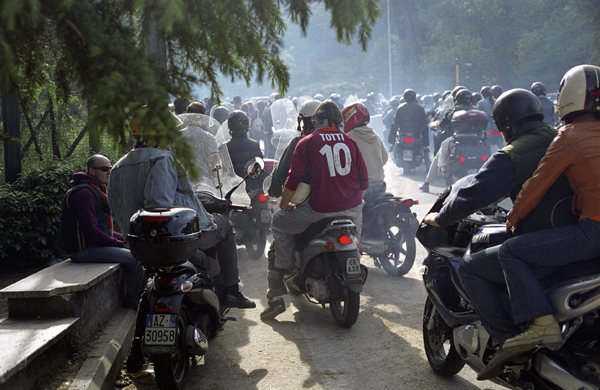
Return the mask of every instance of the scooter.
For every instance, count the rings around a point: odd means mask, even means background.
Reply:
[[[479,320],[473,307],[458,278],[457,267],[463,255],[469,251],[474,253],[499,244],[508,238],[505,225],[507,210],[495,204],[466,217],[447,228],[436,228],[422,223],[417,232],[417,237],[429,253],[420,269],[427,293],[423,319],[423,337],[425,353],[430,366],[436,374],[446,377],[454,376],[467,364],[477,372],[481,371],[497,350],[488,346],[489,335]],[[559,267],[541,280],[555,312],[555,317],[561,325],[564,342],[561,347],[553,349],[538,347],[512,359],[512,363],[506,363],[501,367],[499,375],[493,381],[509,388],[524,389],[600,389],[600,331],[600,261],[595,259],[575,266]],[[448,197],[453,196],[460,187],[468,185],[472,176],[467,176],[443,192],[429,212],[438,212]]]
[[[399,134],[393,148],[393,159],[397,167],[403,168],[404,174],[410,173],[420,166],[424,160],[424,149],[422,145],[421,138],[410,132],[404,132]]]
[[[220,269],[215,250],[199,251],[197,246],[201,236],[197,212],[188,208],[155,208],[139,210],[131,219],[128,238],[132,255],[143,264],[149,278],[146,293],[138,312],[147,312],[142,348],[144,355],[148,356],[154,364],[156,382],[160,389],[183,389],[190,360],[193,365],[197,363],[196,356],[202,356],[208,352],[211,341],[225,325],[226,321],[236,319],[225,316],[228,310],[220,306],[217,291],[221,287],[218,281]],[[224,198],[219,198],[207,191],[197,191],[196,195],[209,213],[225,213],[233,209],[242,210],[246,207],[234,205],[231,200],[232,194],[244,181],[228,192]],[[248,177],[260,174],[262,161],[257,161],[249,170]]]
[[[390,193],[384,193],[372,199],[367,200],[363,209],[363,226],[360,247],[361,253],[372,257],[376,266],[381,267],[389,274],[393,276],[402,276],[409,272],[413,265],[416,255],[415,233],[419,224],[415,213],[411,213],[411,207],[419,204],[419,200],[397,197]]]
[[[309,301],[321,305],[329,304],[331,313],[336,323],[341,327],[348,328],[352,327],[358,318],[360,303],[360,294],[367,277],[368,272],[366,267],[360,263],[360,256],[356,234],[356,226],[351,218],[343,217],[325,218],[313,224],[301,234],[295,237],[296,258],[294,271],[284,278],[286,286],[291,293],[304,294]]]

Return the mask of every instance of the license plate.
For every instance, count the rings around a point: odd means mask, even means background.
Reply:
[[[151,314],[147,316],[144,344],[147,345],[175,345],[176,341],[177,321],[177,314]]]
[[[347,270],[347,274],[360,274],[361,272],[360,263],[358,259],[356,258],[348,258],[346,266]]]
[[[403,153],[403,160],[407,161],[411,161],[413,157],[413,151],[411,150],[404,150]]]
[[[261,213],[261,223],[270,223],[271,219],[271,215],[270,210],[262,210]]]

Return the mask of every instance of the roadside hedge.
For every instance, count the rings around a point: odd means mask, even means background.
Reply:
[[[0,184],[0,266],[10,269],[23,268],[45,264],[54,257],[60,257],[59,223],[62,199],[66,190],[70,187],[69,182],[74,172],[85,170],[85,161],[62,161],[41,162],[40,165],[27,171],[13,184]]]

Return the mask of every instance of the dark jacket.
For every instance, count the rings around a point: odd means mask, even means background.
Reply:
[[[424,108],[416,102],[406,102],[399,106],[396,112],[395,117],[388,139],[388,143],[395,145],[397,133],[411,132],[415,136],[420,136],[423,146],[428,146],[429,144],[427,130],[427,117]]]
[[[112,224],[110,220],[111,213],[108,205],[96,188],[92,184],[98,185],[101,191],[106,195],[106,186],[102,185],[94,176],[84,172],[74,173],[71,182],[71,189],[68,190],[63,199],[61,218],[61,238],[67,255],[73,254],[89,246],[108,246],[123,247],[122,237],[120,233],[112,231]]]
[[[272,173],[272,180],[267,194],[272,197],[281,197],[283,192],[283,188],[289,172],[294,151],[297,144],[304,136],[297,136],[292,139],[286,147],[281,156],[276,167]],[[310,171],[307,169],[302,180],[305,184],[310,184]]]
[[[234,131],[232,134],[232,139],[226,143],[228,150],[236,175],[241,177],[245,177],[248,162],[257,157],[263,158],[263,154],[257,141],[249,138],[247,131]]]

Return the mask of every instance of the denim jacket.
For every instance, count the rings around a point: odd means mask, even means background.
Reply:
[[[132,150],[114,165],[110,177],[108,187],[108,203],[123,234],[124,241],[126,241],[130,217],[141,208],[162,207],[184,207],[193,209],[198,213],[200,229],[204,231],[215,230],[216,226],[210,216],[196,197],[184,170],[178,166],[173,155],[170,151],[156,148],[139,148]]]

